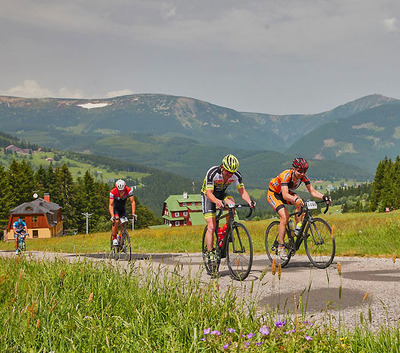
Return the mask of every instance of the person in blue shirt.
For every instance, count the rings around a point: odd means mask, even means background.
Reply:
[[[28,234],[28,232],[26,224],[20,217],[16,222],[13,223],[13,227],[15,242],[15,247],[17,255],[18,253],[18,249],[17,251],[19,237],[23,237],[25,238]]]

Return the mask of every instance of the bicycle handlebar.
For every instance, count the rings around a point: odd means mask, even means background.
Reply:
[[[250,208],[250,210],[247,216],[245,217],[246,219],[250,217],[252,214],[255,208],[255,206],[251,208],[249,204],[225,204],[223,201],[224,207],[220,209],[219,208],[217,215],[216,213],[216,218],[218,218],[221,216],[224,209],[235,208],[233,209],[246,207]]]
[[[307,201],[303,199],[302,198],[304,205],[305,206],[302,206],[300,211],[296,212],[290,215],[295,215],[299,216],[303,213],[306,203],[308,200]],[[325,214],[326,214],[330,206],[330,204],[329,204],[325,201],[323,200],[319,200],[321,201],[313,201],[318,204],[321,203],[326,203],[326,207],[324,211],[322,212]]]

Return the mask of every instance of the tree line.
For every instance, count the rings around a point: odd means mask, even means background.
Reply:
[[[19,162],[15,158],[7,169],[0,165],[0,225],[1,233],[7,224],[10,210],[25,202],[30,202],[34,200],[33,196],[34,192],[43,198],[45,192],[50,194],[50,201],[56,203],[61,207],[64,220],[64,229],[78,229],[78,232],[84,232],[86,227],[86,219],[83,213],[90,213],[89,224],[90,231],[106,231],[111,229],[110,216],[108,209],[110,186],[104,183],[96,181],[89,171],[85,172],[84,176],[74,180],[66,164],[55,168],[51,165],[46,169],[41,165],[35,172],[26,160]],[[135,195],[137,220],[135,227],[143,228],[157,223],[153,213],[140,202]],[[127,204],[128,214],[130,209],[128,199]]]
[[[386,157],[384,160],[380,161],[377,167],[370,199],[369,210],[374,211],[384,212],[387,207],[396,209],[400,209],[400,200],[399,196],[400,192],[400,158],[398,155],[394,162]]]

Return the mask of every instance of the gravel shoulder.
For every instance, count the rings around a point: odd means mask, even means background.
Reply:
[[[265,255],[255,255],[251,273],[245,281],[239,282],[231,279],[226,264],[222,261],[220,269],[220,278],[212,279],[202,270],[201,279],[205,282],[214,281],[218,283],[221,292],[229,288],[234,288],[239,296],[246,298],[252,296],[258,301],[260,313],[268,313],[279,308],[278,312],[283,315],[287,310],[293,313],[296,309],[299,315],[303,314],[304,318],[321,323],[338,324],[344,324],[348,327],[353,327],[363,321],[369,324],[372,329],[376,329],[384,325],[398,325],[400,318],[400,261],[394,262],[392,258],[340,257],[336,257],[332,265],[327,269],[322,270],[311,266],[307,257],[296,255],[282,271],[280,276],[276,273],[272,275],[271,266]],[[133,254],[134,266],[149,264],[174,269],[178,263],[183,275],[188,274],[190,269],[192,274],[203,269],[201,253],[194,254]],[[30,252],[31,258],[52,260],[56,258],[64,258],[71,261],[86,258],[95,261],[105,261],[105,254],[90,254],[82,255],[58,253]],[[0,251],[0,257],[15,257],[14,252]],[[116,266],[127,267],[129,262],[121,260],[113,262]],[[340,274],[337,267],[341,268]]]

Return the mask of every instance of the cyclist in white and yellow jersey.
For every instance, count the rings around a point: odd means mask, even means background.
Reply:
[[[246,190],[242,181],[242,176],[238,170],[239,162],[235,156],[228,154],[223,159],[221,165],[212,167],[208,170],[204,180],[201,192],[202,204],[202,210],[207,224],[206,243],[208,251],[208,258],[210,263],[215,262],[215,249],[213,249],[214,239],[214,234],[216,227],[216,221],[215,216],[216,208],[220,209],[224,207],[224,204],[235,204],[233,197],[225,193],[227,188],[230,184],[235,183],[239,193],[243,200],[248,203],[251,208],[253,208],[255,204],[250,198],[250,197]]]

